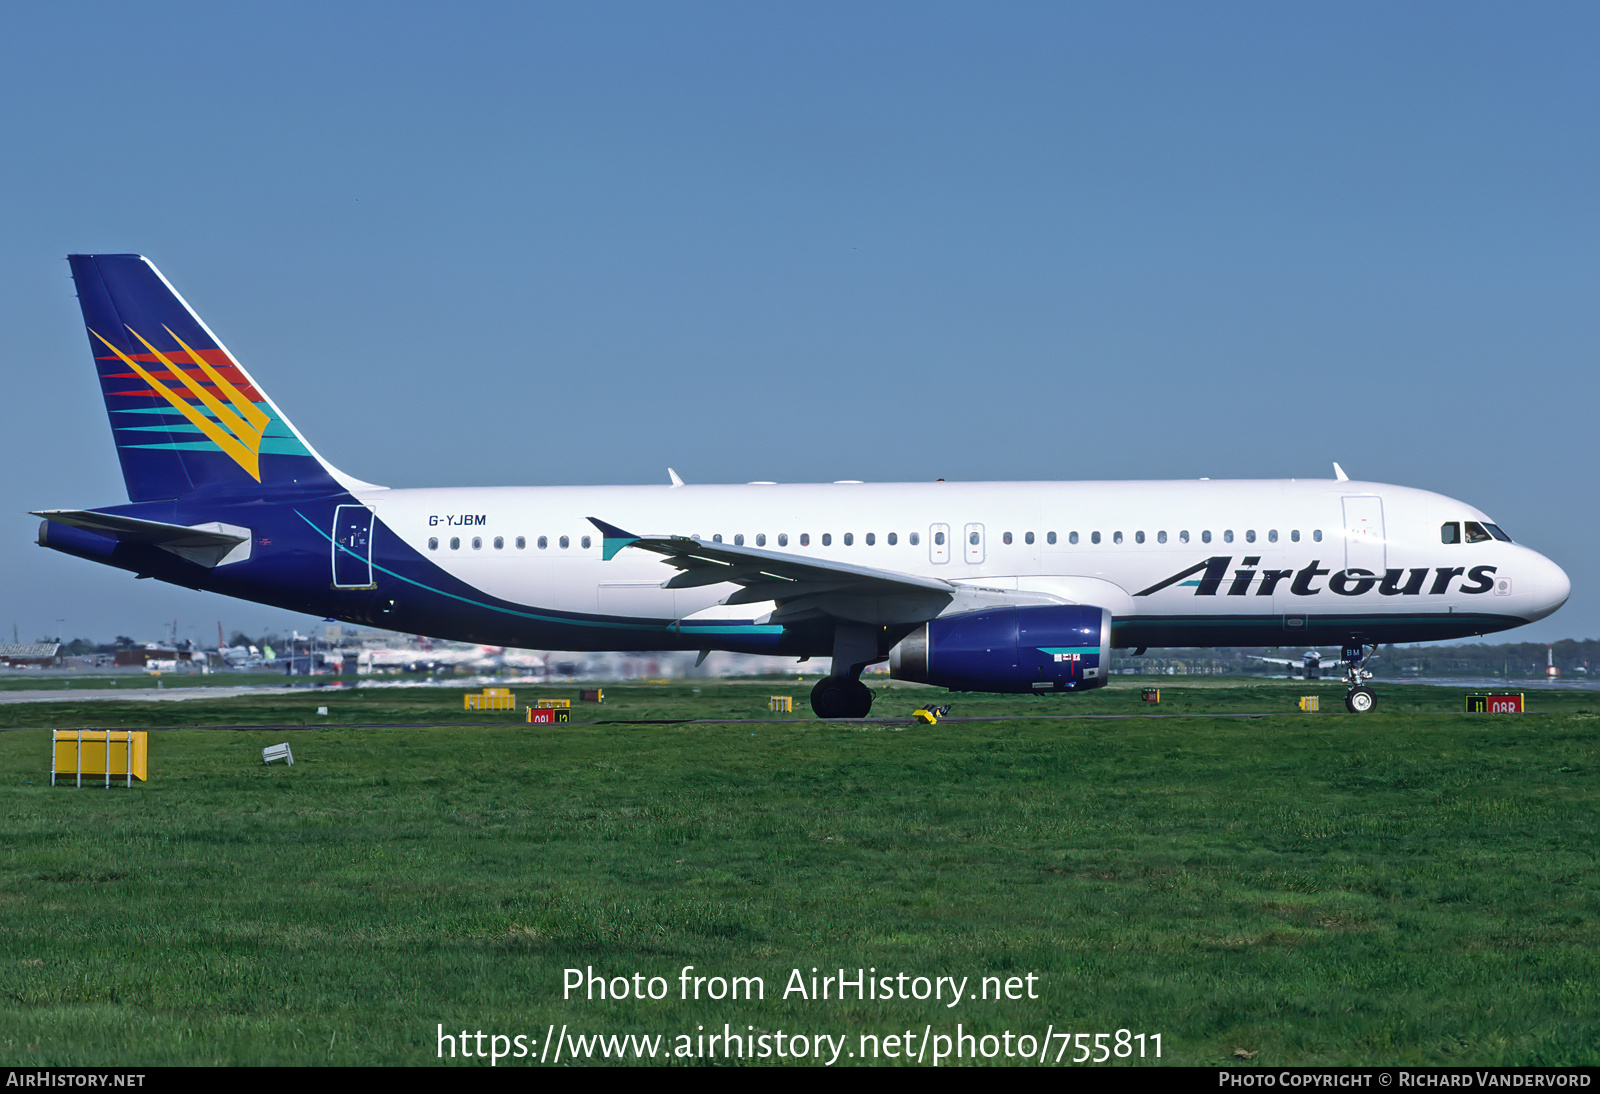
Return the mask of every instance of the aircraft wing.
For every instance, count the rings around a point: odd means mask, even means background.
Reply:
[[[1294,667],[1302,667],[1304,660],[1298,660],[1263,656],[1257,655],[1245,655],[1250,659],[1272,664]]]
[[[1010,592],[989,590],[901,572],[673,535],[635,535],[591,516],[604,538],[603,558],[609,560],[628,546],[658,554],[680,573],[664,582],[662,588],[679,589],[726,583],[742,586],[721,601],[727,605],[775,602],[778,608],[763,621],[785,623],[825,616],[880,625],[920,622],[935,617],[957,600],[979,607],[1036,600]]]

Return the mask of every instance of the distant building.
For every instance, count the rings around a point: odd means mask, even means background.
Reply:
[[[26,644],[14,643],[8,644],[0,643],[0,663],[10,668],[53,667],[59,663],[61,643],[30,643]]]
[[[119,667],[127,667],[131,666],[146,667],[153,661],[191,662],[204,663],[207,659],[203,652],[187,649],[175,649],[170,647],[146,646],[120,649],[115,652],[114,664]]]

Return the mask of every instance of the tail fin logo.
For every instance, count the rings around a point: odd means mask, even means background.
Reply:
[[[259,462],[263,436],[272,419],[204,358],[167,327],[163,327],[214,387],[212,391],[195,380],[178,364],[129,326],[128,331],[164,366],[169,377],[177,382],[177,386],[170,386],[90,327],[90,333],[109,349],[141,379],[256,481],[261,482]],[[179,391],[178,387],[211,412],[214,418],[202,412]]]

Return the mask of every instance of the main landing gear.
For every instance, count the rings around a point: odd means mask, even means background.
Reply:
[[[820,719],[865,718],[870,714],[873,698],[872,690],[858,678],[868,664],[882,659],[879,649],[879,637],[882,629],[861,624],[840,622],[836,625],[833,644],[832,674],[817,683],[811,693],[812,709]]]
[[[870,712],[874,696],[869,687],[858,679],[852,680],[829,675],[817,683],[811,693],[812,708],[819,718],[829,719],[866,717]]]
[[[1345,678],[1348,688],[1345,698],[1346,709],[1351,713],[1360,714],[1371,712],[1376,706],[1376,696],[1373,690],[1365,685],[1365,681],[1371,678],[1372,674],[1364,669],[1365,662],[1376,652],[1377,644],[1371,644],[1371,651],[1367,650],[1367,643],[1359,643],[1342,646],[1341,659],[1345,667]]]

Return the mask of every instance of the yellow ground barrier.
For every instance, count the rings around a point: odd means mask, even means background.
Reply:
[[[148,732],[142,731],[85,730],[55,730],[54,735],[51,781],[54,786],[59,776],[75,776],[78,787],[82,785],[84,776],[101,776],[109,788],[113,776],[122,777],[130,787],[132,778],[147,781]]]
[[[469,693],[464,695],[464,710],[515,710],[516,706],[515,696],[509,689],[499,688],[484,688],[480,694]]]

